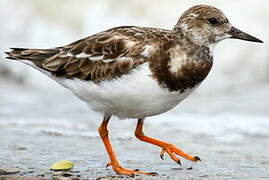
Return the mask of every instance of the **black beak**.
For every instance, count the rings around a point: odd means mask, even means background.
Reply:
[[[250,35],[241,31],[238,29],[234,27],[232,27],[228,33],[229,33],[230,36],[231,34],[231,38],[239,39],[249,41],[261,43],[263,43],[263,41],[261,41],[261,40]]]

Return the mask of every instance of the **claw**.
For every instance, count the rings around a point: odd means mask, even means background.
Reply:
[[[160,157],[163,161],[164,159],[164,157],[165,149],[162,149],[160,153]]]
[[[201,159],[197,156],[191,156],[183,152],[179,149],[173,145],[171,144],[164,144],[166,145],[162,147],[160,154],[160,158],[162,159],[165,157],[163,156],[165,152],[169,155],[171,159],[172,159],[177,163],[180,165],[181,165],[181,162],[178,157],[174,156],[176,155],[180,155],[178,156],[184,157],[184,158],[194,162],[201,161]]]
[[[196,156],[194,156],[195,160],[197,161],[201,161],[200,157]]]
[[[112,165],[111,162],[106,164],[106,168],[107,168]]]
[[[176,162],[181,166],[182,165],[180,159]]]

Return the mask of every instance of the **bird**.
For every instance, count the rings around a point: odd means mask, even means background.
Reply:
[[[234,27],[220,9],[207,5],[196,5],[183,12],[173,29],[165,29],[135,26],[121,26],[100,32],[66,45],[54,48],[44,49],[20,48],[11,48],[6,54],[8,59],[15,60],[31,66],[57,82],[64,87],[72,91],[74,95],[84,102],[94,111],[102,114],[103,118],[98,130],[110,160],[108,164],[117,174],[133,176],[134,174],[157,175],[153,172],[144,172],[125,168],[119,163],[111,145],[107,126],[111,117],[115,116],[122,120],[127,119],[136,119],[137,123],[135,131],[135,137],[144,142],[160,147],[160,157],[167,153],[172,160],[181,165],[180,156],[195,163],[202,160],[197,156],[189,155],[173,144],[155,139],[144,134],[143,129],[144,122],[146,118],[164,113],[172,109],[193,92],[207,76],[213,66],[213,56],[215,47],[220,41],[230,38],[262,43],[263,41]]]

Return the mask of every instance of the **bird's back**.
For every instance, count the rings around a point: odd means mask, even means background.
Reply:
[[[110,80],[114,78],[119,77],[147,61],[148,61],[151,51],[158,48],[158,44],[162,43],[169,40],[167,35],[161,35],[165,31],[168,35],[170,30],[161,30],[157,29],[131,26],[122,26],[98,33],[65,46],[49,49],[38,49],[16,48],[11,48],[11,51],[7,53],[9,59],[18,60],[25,60],[31,63],[39,69],[41,69],[49,73],[54,76],[69,78],[78,78],[84,80],[98,82],[105,80]]]

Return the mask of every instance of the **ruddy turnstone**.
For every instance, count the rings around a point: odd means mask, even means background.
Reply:
[[[135,135],[139,140],[161,147],[161,159],[165,152],[176,162],[180,164],[180,160],[176,155],[183,157],[195,163],[201,159],[197,156],[190,156],[172,144],[157,140],[143,134],[143,124],[145,118],[163,113],[173,108],[196,89],[209,73],[213,63],[213,51],[216,44],[222,40],[229,38],[233,38],[262,43],[262,41],[233,27],[225,15],[217,8],[205,5],[197,5],[187,10],[179,19],[175,27],[171,30],[132,26],[125,26],[113,28],[82,39],[65,46],[49,49],[11,48],[11,51],[6,53],[9,59],[17,60],[29,65],[45,74],[63,86],[69,89],[93,110],[103,114],[103,121],[98,130],[110,159],[108,166],[112,166],[113,170],[119,174],[132,175],[136,173],[151,175],[155,174],[125,169],[120,165],[112,149],[108,136],[107,126],[112,115],[116,116],[122,119],[133,118],[138,119]]]

